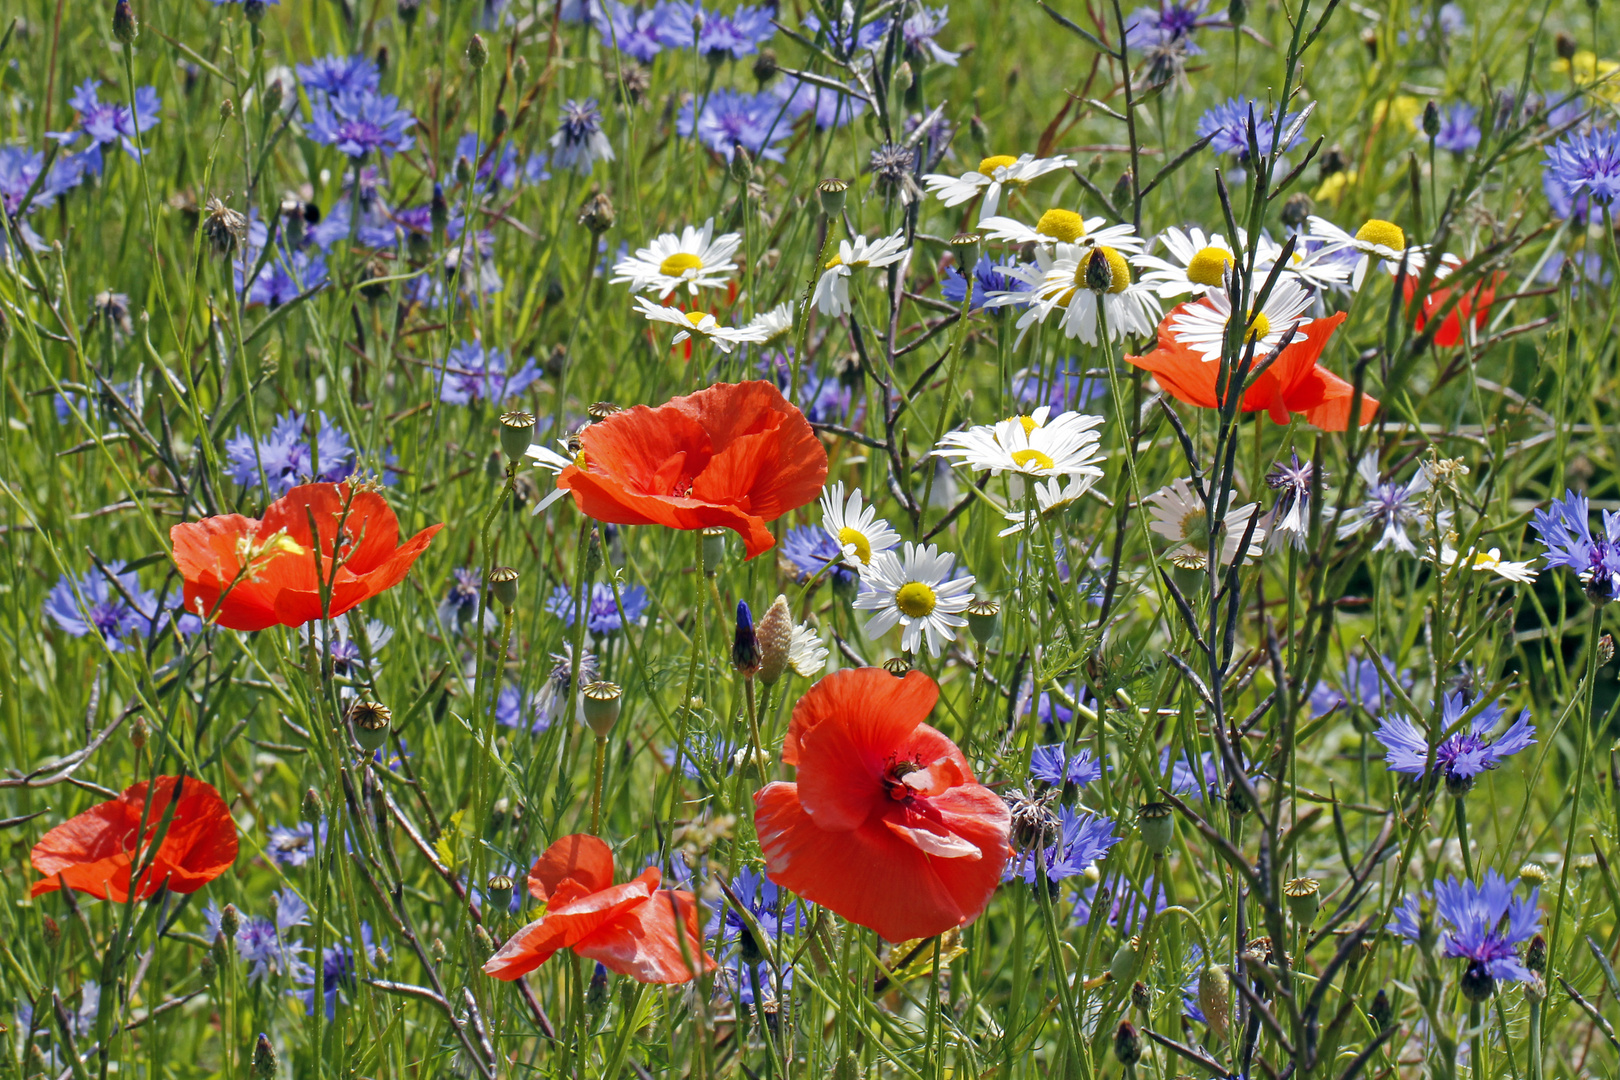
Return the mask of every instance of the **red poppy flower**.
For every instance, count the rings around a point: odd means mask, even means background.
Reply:
[[[606,843],[590,834],[574,834],[555,841],[537,860],[528,877],[530,893],[547,904],[546,913],[514,934],[489,960],[482,970],[496,978],[510,982],[535,969],[561,948],[572,948],[577,954],[644,983],[682,983],[717,967],[703,951],[694,896],[687,890],[659,890],[660,870],[651,866],[631,881],[614,886],[612,855]],[[682,952],[681,935],[685,936],[686,954],[698,962],[700,971],[691,971]]]
[[[1009,812],[1001,797],[976,782],[966,759],[946,736],[923,722],[939,698],[937,684],[920,671],[898,678],[878,667],[839,671],[819,681],[797,702],[783,748],[782,761],[797,767],[797,783],[773,782],[755,794],[757,831],[770,880],[895,942],[927,937],[970,922],[980,914],[999,883],[1008,854]]]
[[[1266,411],[1275,423],[1288,424],[1291,413],[1301,413],[1309,423],[1324,430],[1341,431],[1348,428],[1354,387],[1318,364],[1318,358],[1334,330],[1345,320],[1344,312],[1302,322],[1294,339],[1244,393],[1240,409],[1246,413]],[[1158,349],[1144,356],[1126,356],[1128,362],[1153,374],[1161,387],[1178,400],[1202,408],[1218,407],[1216,391],[1220,360],[1207,358],[1178,339],[1172,327],[1178,315],[1194,305],[1184,304],[1171,311],[1158,328]],[[1375,417],[1380,403],[1363,393],[1360,420],[1364,426]],[[1256,367],[1265,357],[1256,349]]]
[[[1465,321],[1472,318],[1475,328],[1481,330],[1486,327],[1497,289],[1506,276],[1500,272],[1478,281],[1472,289],[1465,292],[1443,320],[1433,339],[1434,346],[1445,348],[1455,346],[1462,340]],[[1438,285],[1440,281],[1461,263],[1455,256],[1443,256],[1437,275],[1419,310],[1413,312],[1414,330],[1421,335],[1429,321],[1449,303],[1454,290]],[[1419,283],[1417,277],[1409,275],[1402,280],[1405,302],[1411,306]]]
[[[191,894],[232,867],[238,848],[234,822],[223,799],[212,785],[192,777],[159,777],[147,808],[148,782],[134,784],[117,797],[91,808],[46,833],[32,849],[31,863],[44,877],[32,886],[32,897],[60,889],[62,880],[75,891],[118,903],[128,900],[135,863],[145,861],[167,813],[177,784],[181,794],[151,865],[135,887],[136,899],[146,900],[160,888]],[[146,815],[146,831],[140,832],[143,810]]]
[[[170,535],[176,563],[184,579],[184,600],[187,610],[207,616],[216,613],[219,626],[251,632],[276,625],[297,627],[323,617],[321,583],[331,580],[329,615],[338,616],[399,583],[442,525],[431,525],[401,546],[396,517],[379,492],[342,483],[319,483],[295,487],[267,508],[262,520],[231,514],[173,526]],[[311,538],[311,518],[319,534],[318,545]],[[340,564],[332,577],[334,552]]]
[[[621,524],[658,524],[685,530],[726,527],[742,535],[749,559],[772,547],[776,541],[764,524],[817,498],[827,473],[827,454],[800,410],[786,401],[775,385],[760,380],[736,384],[719,384],[656,408],[636,406],[587,427],[581,437],[582,455],[558,476],[558,486],[570,490],[580,511],[599,521]]]

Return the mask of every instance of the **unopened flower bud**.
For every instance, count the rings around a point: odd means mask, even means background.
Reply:
[[[244,0],[243,11],[245,17],[249,24],[256,27],[262,21],[267,10],[266,0]]]
[[[753,65],[753,73],[759,87],[763,88],[777,73],[779,68],[778,57],[773,49],[765,47],[760,49]]]
[[[494,943],[486,929],[481,925],[475,925],[473,935],[475,943],[480,951],[480,958],[486,958],[495,951]]]
[[[1140,1035],[1130,1022],[1126,1021],[1121,1023],[1116,1031],[1114,1039],[1114,1055],[1121,1064],[1133,1067],[1142,1056]]]
[[[610,682],[599,681],[586,684],[582,689],[584,720],[598,738],[605,738],[614,726],[620,714],[622,691],[618,685]]]
[[[1282,888],[1291,914],[1298,926],[1307,927],[1314,921],[1320,905],[1320,885],[1315,879],[1300,877],[1286,882]]]
[[[600,234],[608,230],[614,224],[615,212],[611,199],[604,192],[598,192],[585,200],[577,218],[577,223],[586,227],[594,234]]]
[[[505,912],[509,909],[514,889],[514,881],[509,875],[499,874],[489,878],[488,889],[490,906],[493,911]]]
[[[1572,36],[1564,32],[1559,32],[1555,38],[1555,50],[1558,57],[1567,62],[1572,61],[1578,52],[1578,43]]]
[[[370,754],[382,748],[386,741],[391,725],[391,709],[379,703],[362,699],[355,701],[349,710],[348,716],[356,741],[364,752]]]
[[[510,118],[504,106],[497,105],[491,120],[491,130],[492,140],[501,138],[510,129]]]
[[[893,78],[895,88],[902,93],[909,91],[914,84],[915,80],[914,73],[909,61],[904,61],[895,69]]]
[[[431,943],[429,950],[430,958],[436,963],[442,963],[447,959],[448,951],[441,938],[435,937]]]
[[[1615,643],[1611,634],[1605,632],[1600,639],[1598,647],[1598,666],[1605,666],[1613,660],[1615,652]]]
[[[717,526],[706,528],[702,531],[702,560],[704,573],[712,577],[717,573],[725,558],[727,529]]]
[[[220,102],[218,109],[218,114],[221,121],[228,121],[234,117],[235,113],[235,108],[233,100],[229,97],[223,97]]]
[[[818,184],[817,189],[822,212],[829,217],[835,218],[841,215],[845,205],[848,188],[847,182],[837,178],[825,178]]]
[[[276,1075],[277,1068],[277,1056],[267,1033],[262,1032],[258,1034],[252,1058],[253,1073],[258,1080],[269,1080]]]
[[[216,933],[210,948],[209,955],[215,967],[220,968],[226,967],[232,954],[229,942],[222,930],[221,931]]]
[[[128,0],[117,0],[112,20],[112,32],[115,39],[122,44],[131,46],[138,36],[138,25]]]
[[[1542,975],[1532,972],[1529,980],[1521,984],[1527,1001],[1534,1003],[1545,1001],[1547,995],[1546,984]]]
[[[1114,283],[1113,269],[1104,251],[1100,249],[1093,249],[1085,261],[1085,281],[1087,288],[1097,293],[1112,292]]]
[[[1129,169],[1125,169],[1116,182],[1111,195],[1114,206],[1128,214],[1133,195],[1133,172]]]
[[[759,622],[757,630],[757,637],[760,659],[758,677],[765,685],[772,685],[780,679],[787,669],[794,625],[789,604],[785,595],[778,595]]]
[[[603,553],[600,529],[592,527],[585,554],[585,566],[587,578],[593,577],[603,564]]]
[[[57,921],[49,915],[44,915],[42,919],[42,940],[49,951],[57,948],[62,938],[62,931]]]
[[[449,219],[449,205],[443,191],[442,185],[436,182],[433,186],[430,201],[430,221],[433,228],[436,232],[444,230],[447,226]]]
[[[975,114],[970,120],[970,135],[977,149],[979,149],[981,158],[992,156],[989,152],[990,133],[987,125],[980,115]]]
[[[514,568],[506,566],[492,568],[488,577],[491,593],[504,610],[509,611],[514,607],[518,596],[519,572]]]
[[[1138,825],[1142,841],[1149,851],[1155,855],[1161,855],[1170,847],[1174,836],[1173,809],[1170,804],[1155,802],[1142,805],[1138,814]]]
[[[519,88],[526,82],[529,74],[529,64],[525,57],[520,54],[514,58],[512,65],[512,75],[515,83]]]
[[[1115,983],[1128,983],[1134,981],[1139,967],[1139,939],[1133,936],[1122,942],[1111,959],[1108,972]]]
[[[313,825],[318,825],[324,816],[324,809],[320,795],[314,787],[307,788],[301,803],[302,820]]]
[[[965,612],[970,633],[980,645],[985,645],[994,636],[997,626],[1000,609],[999,603],[993,600],[976,598],[969,603]]]
[[[514,464],[523,461],[528,450],[534,439],[534,430],[536,419],[533,414],[523,411],[512,411],[500,415],[500,441],[501,447],[508,461]]]
[[[466,57],[471,67],[475,70],[481,70],[488,62],[488,48],[481,35],[474,33],[469,40],[466,49]]]
[[[1137,980],[1131,985],[1130,996],[1132,1005],[1145,1013],[1151,1009],[1152,1000],[1150,991],[1144,982]]]
[[[734,665],[738,672],[748,678],[752,678],[759,670],[761,662],[759,641],[754,628],[750,609],[746,601],[739,601],[737,607],[732,657]]]
[[[131,720],[129,735],[132,746],[138,751],[142,750],[147,743],[150,731],[149,722],[141,715],[137,715]]]
[[[1200,1009],[1204,1014],[1212,1036],[1218,1040],[1224,1039],[1230,1014],[1231,998],[1230,980],[1224,968],[1206,962],[1199,975],[1198,986],[1198,998]]]
[[[413,28],[419,14],[421,0],[398,0],[396,11],[401,21],[408,29]]]
[[[1531,862],[1526,862],[1518,869],[1518,875],[1520,882],[1532,888],[1538,887],[1545,884],[1548,879],[1547,870],[1539,864]]]
[[[1546,971],[1547,951],[1547,943],[1543,935],[1537,934],[1531,940],[1527,947],[1524,961],[1525,967],[1533,973],[1542,974]]]
[[[234,904],[228,903],[221,909],[219,928],[219,933],[229,940],[234,940],[241,926],[241,919],[239,911]]]
[[[1467,965],[1459,982],[1459,988],[1465,998],[1472,1002],[1481,1003],[1489,1000],[1494,993],[1497,981],[1483,962],[1473,961]]]
[[[1302,192],[1296,192],[1285,200],[1280,216],[1283,223],[1291,228],[1298,228],[1306,222],[1313,211],[1314,205],[1310,197]]]
[[[211,984],[218,969],[212,948],[211,949],[203,954],[199,962],[199,974],[204,984]]]
[[[1241,27],[1245,23],[1248,7],[1246,0],[1229,0],[1227,16],[1228,22],[1235,28]]]
[[[601,962],[597,962],[595,966],[587,987],[585,1003],[588,1009],[594,1012],[599,1012],[607,1006],[609,998],[608,989],[609,980],[607,969]]]
[[[1368,1017],[1376,1031],[1381,1031],[1388,1026],[1393,1018],[1393,1007],[1386,991],[1382,988],[1377,991],[1367,1011]]]
[[[746,148],[738,144],[734,147],[730,162],[730,173],[733,180],[740,184],[746,184],[753,178],[754,170],[753,161]]]
[[[1438,104],[1431,98],[1424,106],[1421,121],[1422,132],[1429,138],[1433,139],[1440,133],[1441,122]]]
[[[474,175],[472,163],[466,155],[458,155],[454,164],[453,173],[456,180],[462,184],[468,183]]]

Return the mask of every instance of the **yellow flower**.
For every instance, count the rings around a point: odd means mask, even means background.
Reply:
[[[1330,202],[1336,204],[1340,201],[1347,189],[1355,185],[1358,177],[1356,170],[1341,170],[1324,179],[1313,194],[1313,199],[1318,202]]]
[[[1560,58],[1553,60],[1552,71],[1562,75],[1571,75],[1576,83],[1585,86],[1593,86],[1593,92],[1598,96],[1611,102],[1620,102],[1620,86],[1613,77],[1616,72],[1620,72],[1620,63],[1606,59],[1599,59],[1591,50],[1579,50],[1570,61]]]
[[[1410,95],[1396,95],[1393,99],[1376,103],[1373,112],[1374,125],[1382,124],[1391,113],[1397,126],[1403,129],[1410,129],[1423,110],[1423,100]]]

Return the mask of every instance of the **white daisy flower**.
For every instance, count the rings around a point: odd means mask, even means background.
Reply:
[[[714,222],[711,217],[700,230],[688,225],[678,237],[673,233],[661,234],[631,257],[618,261],[611,283],[630,282],[632,292],[652,291],[664,300],[683,285],[695,296],[700,287],[723,288],[737,267],[732,260],[741,242],[741,234],[729,233],[713,239]]]
[[[747,325],[749,329],[757,329],[763,332],[765,336],[759,340],[767,344],[780,340],[792,331],[794,306],[792,300],[780,304],[768,311],[758,314]]]
[[[1038,507],[1037,520],[1046,518],[1067,508],[1088,493],[1101,475],[1100,471],[1095,475],[1087,474],[1068,477],[1053,477],[1034,486]],[[1004,512],[1004,517],[1010,524],[997,535],[1004,537],[1022,532],[1030,521],[1025,509],[1014,507]]]
[[[1532,561],[1516,562],[1502,559],[1500,548],[1492,548],[1484,552],[1473,549],[1461,556],[1450,543],[1442,542],[1439,562],[1446,567],[1456,566],[1459,561],[1476,572],[1493,573],[1506,580],[1518,583],[1532,583],[1536,578],[1539,572],[1532,568]],[[1432,544],[1424,561],[1434,561]]]
[[[1143,250],[1143,242],[1135,233],[1134,227],[1128,224],[1107,225],[1107,219],[1102,217],[1083,219],[1073,211],[1054,208],[1046,211],[1033,227],[1013,218],[1002,216],[987,217],[975,227],[987,241],[1021,244],[1033,243],[1051,246],[1060,243],[1075,244],[1088,247],[1103,246],[1134,254]]]
[[[821,313],[830,317],[838,317],[852,310],[848,282],[854,269],[863,267],[878,268],[885,267],[909,256],[911,250],[904,246],[904,232],[898,232],[871,242],[863,236],[857,236],[852,244],[848,239],[840,241],[839,253],[827,263],[814,291],[812,303]]]
[[[1351,289],[1359,292],[1372,261],[1379,261],[1390,274],[1397,274],[1404,263],[1408,277],[1422,270],[1427,249],[1420,245],[1408,247],[1403,230],[1397,224],[1379,219],[1368,219],[1353,236],[1320,216],[1310,216],[1309,221],[1309,237],[1326,242],[1326,251],[1352,250],[1360,253],[1351,276]]]
[[[1149,255],[1140,256],[1134,261],[1146,271],[1141,276],[1144,284],[1150,284],[1160,296],[1167,299],[1192,294],[1201,294],[1224,287],[1227,273],[1236,262],[1236,256],[1230,244],[1219,234],[1205,235],[1201,229],[1193,227],[1185,231],[1175,227],[1168,227],[1156,239],[1165,246],[1166,258]]]
[[[1344,250],[1323,244],[1307,251],[1307,245],[1313,242],[1300,238],[1282,271],[1284,277],[1294,278],[1302,285],[1313,290],[1342,292],[1348,288],[1353,266],[1344,256]],[[1256,280],[1263,281],[1282,256],[1283,244],[1262,233],[1256,244]]]
[[[823,529],[842,549],[846,563],[862,575],[875,557],[896,547],[900,542],[900,536],[885,520],[877,517],[874,506],[864,505],[861,491],[858,487],[846,498],[843,482],[836,482],[824,491],[820,500],[823,511]]]
[[[555,451],[540,443],[532,443],[525,453],[526,457],[532,460],[536,468],[548,473],[554,478],[567,468],[577,463],[575,457],[569,454],[569,440],[560,439],[556,442],[562,452]],[[531,511],[531,515],[537,515],[566,494],[568,489],[555,487],[537,502]]]
[[[1206,565],[1210,538],[1205,504],[1185,477],[1143,499],[1151,508],[1150,530],[1179,543],[1169,554],[1171,561],[1180,568],[1201,569]],[[1257,519],[1260,513],[1260,503],[1229,507],[1219,527],[1221,564],[1229,565],[1238,557],[1240,545],[1252,519]],[[1261,555],[1266,529],[1256,524],[1244,560],[1252,561]]]
[[[988,470],[994,475],[1009,473],[1025,477],[1101,478],[1103,471],[1094,464],[1103,459],[1098,450],[1102,417],[1067,411],[1040,425],[1022,417],[1013,417],[994,425],[981,425],[944,434],[933,454],[976,471]]]
[[[863,629],[868,638],[878,638],[898,624],[903,627],[901,649],[914,653],[925,636],[931,655],[940,656],[943,642],[956,639],[956,629],[967,625],[963,613],[972,599],[973,575],[952,578],[954,555],[939,552],[936,545],[921,546],[906,542],[903,560],[890,550],[877,555],[861,579],[861,590],[854,602],[854,608],[876,612]]]
[[[1311,302],[1309,294],[1293,279],[1281,279],[1276,283],[1261,310],[1250,315],[1246,322],[1246,340],[1254,340],[1254,356],[1257,364],[1283,342],[1302,319]],[[1170,328],[1177,341],[1203,356],[1206,361],[1219,361],[1234,312],[1230,295],[1224,288],[1210,290],[1202,302],[1186,306],[1171,322]],[[1300,340],[1297,331],[1293,338]]]
[[[789,645],[788,658],[788,666],[802,677],[811,678],[818,674],[825,666],[829,655],[829,651],[816,631],[806,624],[799,624],[794,627]]]
[[[695,310],[688,312],[655,304],[640,295],[633,299],[649,321],[664,322],[681,328],[670,344],[679,344],[691,337],[701,338],[711,342],[724,353],[730,353],[736,344],[763,342],[763,331],[751,326],[739,327],[727,327],[720,324],[712,314]]]
[[[1030,305],[1017,321],[1019,343],[1030,326],[1043,322],[1055,312],[1062,311],[1061,322],[1066,336],[1094,345],[1098,343],[1098,306],[1106,315],[1109,338],[1118,341],[1124,334],[1151,335],[1163,312],[1153,288],[1133,280],[1129,263],[1116,247],[1058,244],[1054,255],[1039,248],[1035,249],[1036,266],[1027,270],[1010,269],[1006,272],[1031,284],[1030,292],[991,292],[985,306]]]
[[[982,191],[986,193],[981,212],[981,220],[996,214],[1003,189],[1007,187],[1023,187],[1040,176],[1053,171],[1074,166],[1075,162],[1067,157],[1037,158],[1030,153],[1016,158],[1009,155],[995,155],[982,159],[977,169],[958,177],[942,174],[929,174],[921,177],[928,192],[938,196],[946,207],[952,207],[968,202]]]

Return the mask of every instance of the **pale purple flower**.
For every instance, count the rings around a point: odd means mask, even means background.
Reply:
[[[1509,757],[1535,743],[1535,727],[1531,722],[1528,708],[1495,740],[1489,738],[1504,714],[1504,707],[1494,701],[1485,705],[1466,728],[1458,727],[1470,707],[1460,690],[1448,695],[1442,701],[1442,730],[1458,729],[1439,743],[1434,752],[1434,769],[1454,795],[1466,794],[1480,773],[1497,767]],[[1385,759],[1389,770],[1413,776],[1423,776],[1428,762],[1429,746],[1425,733],[1408,717],[1398,714],[1386,717],[1374,735],[1386,749]]]
[[[385,157],[413,148],[415,139],[408,133],[416,120],[407,109],[400,108],[398,97],[362,90],[346,90],[312,101],[309,137],[319,144],[333,146],[356,162],[376,152]]]
[[[1462,979],[1463,994],[1475,1002],[1490,998],[1497,980],[1532,982],[1535,978],[1519,957],[1515,946],[1535,936],[1540,930],[1539,889],[1532,889],[1528,897],[1516,897],[1513,885],[1495,870],[1487,870],[1480,884],[1453,878],[1437,885],[1428,898],[1432,903],[1436,928],[1445,957],[1468,960]],[[1411,894],[1392,912],[1393,918],[1385,927],[1397,936],[1416,943],[1423,937],[1423,896]]]

